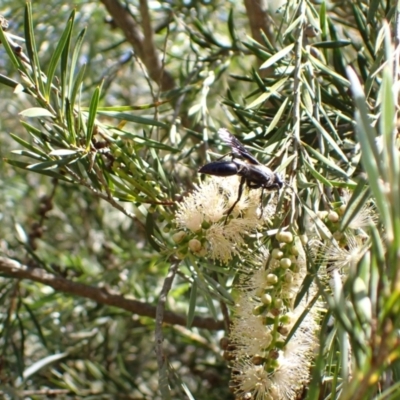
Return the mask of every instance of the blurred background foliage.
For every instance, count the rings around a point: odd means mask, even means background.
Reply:
[[[45,2],[2,1],[0,12],[8,21],[7,36],[14,44],[7,50],[2,39],[0,63],[1,154],[0,179],[1,256],[54,275],[156,306],[168,269],[179,261],[173,237],[176,206],[198,181],[197,168],[211,159],[209,148],[223,152],[215,133],[220,126],[227,127],[257,154],[258,159],[281,173],[299,197],[299,202],[284,191],[279,203],[281,210],[270,228],[278,228],[288,222],[299,233],[305,233],[307,222],[305,209],[315,212],[332,208],[344,191],[355,192],[348,220],[371,199],[365,188],[365,167],[360,163],[361,149],[354,131],[354,105],[345,67],[352,66],[364,88],[368,110],[359,111],[373,125],[395,105],[381,100],[382,68],[389,58],[387,40],[397,47],[398,8],[388,1],[320,2],[270,2],[267,8],[257,1],[75,1],[73,5],[55,0]],[[8,398],[72,398],[153,399],[160,398],[159,370],[154,350],[155,317],[94,301],[84,293],[71,295],[29,279],[21,280],[3,269],[0,284],[1,351],[0,388]],[[165,308],[188,319],[194,328],[173,324],[163,326],[172,398],[233,399],[228,386],[230,372],[219,347],[229,293],[236,271],[205,260],[186,259],[181,263]],[[310,388],[301,398],[349,398],[357,393],[357,385],[377,370],[378,375],[368,388],[368,397],[385,391],[395,399],[396,358],[393,354],[390,371],[368,359],[368,370],[343,392],[351,353],[345,353],[343,328],[333,330],[327,321],[344,309],[327,299],[321,334],[321,348]],[[195,316],[219,320],[209,329],[196,328]],[[352,276],[343,290],[344,299],[352,290]],[[388,21],[393,34],[385,34],[384,20]],[[373,248],[385,253],[377,238]],[[320,266],[310,265],[310,278]],[[395,272],[385,286],[394,285]],[[392,320],[393,333],[398,329],[397,320]],[[308,278],[301,295],[313,281]],[[266,246],[271,243],[270,235],[265,235]]]

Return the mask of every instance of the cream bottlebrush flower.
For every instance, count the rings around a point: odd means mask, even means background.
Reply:
[[[304,384],[309,381],[310,375],[311,361],[318,344],[316,333],[318,329],[318,322],[317,307],[314,306],[304,319],[284,349],[279,352],[278,363],[279,365],[274,372],[271,378],[279,395],[279,399],[287,400],[296,399],[298,394],[302,391]],[[293,320],[291,325],[293,326],[304,310],[307,305],[304,299],[294,312]]]
[[[379,218],[377,213],[376,208],[373,204],[369,203],[365,203],[362,207],[353,218],[350,222],[348,226],[351,229],[356,230],[361,229],[363,230],[368,228],[370,224],[376,224]],[[349,202],[352,193],[347,192],[343,195],[345,204]],[[343,206],[343,213],[345,210],[346,204]]]
[[[307,299],[303,300],[296,309],[292,310],[293,301],[299,290],[307,271],[304,256],[299,250],[298,256],[290,256],[291,265],[283,270],[279,259],[271,258],[267,264],[267,270],[262,268],[241,278],[238,288],[241,294],[234,311],[230,339],[233,346],[232,381],[235,392],[243,398],[288,400],[295,399],[309,379],[310,365],[317,343],[318,320],[317,307],[313,307],[309,312],[284,348],[281,347],[286,337],[304,311],[307,305]],[[261,301],[266,292],[271,298],[271,302],[266,304]],[[282,253],[293,250],[285,247],[282,247]],[[310,288],[311,296],[315,290]],[[272,275],[279,280],[271,279]]]
[[[251,359],[241,359],[232,367],[232,373],[233,377],[231,381],[231,386],[235,393],[241,395],[243,399],[262,400],[281,400],[278,389],[275,386],[270,374],[264,369],[262,365],[254,365]],[[246,397],[250,395],[252,397]]]
[[[342,272],[347,272],[349,268],[355,268],[359,261],[363,256],[368,248],[363,237],[358,236],[345,235],[346,241],[346,246],[339,246],[338,242],[333,242],[328,245],[321,243],[318,253],[320,259],[327,264],[327,271],[338,270]]]
[[[178,209],[175,216],[177,225],[183,228],[188,229],[193,232],[197,232],[201,229],[204,218],[202,211],[197,205],[197,199],[191,194],[185,198],[184,202],[179,204]]]
[[[349,228],[356,230],[361,229],[363,230],[368,228],[372,224],[376,224],[378,221],[378,215],[374,206],[364,204],[364,205],[353,218],[349,224]]]
[[[221,183],[226,180],[230,180],[232,184],[231,186],[237,186],[237,177],[221,178],[217,179],[213,177],[200,184],[195,186],[195,191],[185,198],[178,206],[178,210],[176,213],[176,221],[178,226],[189,229],[193,232],[199,231],[203,222],[214,223],[219,221],[223,218],[224,214],[229,208],[225,197],[226,193],[222,189]],[[197,223],[192,223],[194,219]],[[193,227],[198,228],[194,231]]]
[[[235,306],[235,316],[232,320],[232,324],[230,336],[230,340],[235,346],[235,355],[240,358],[257,354],[262,356],[266,355],[265,352],[272,340],[272,336],[269,329],[264,325],[262,316],[253,315],[253,310],[257,304],[252,299],[251,293],[244,293]]]
[[[226,263],[239,253],[240,248],[244,243],[244,236],[255,231],[263,221],[258,218],[258,211],[260,204],[259,190],[245,190],[241,198],[232,213],[235,218],[229,219],[227,224],[225,224],[226,213],[238,196],[239,180],[237,176],[231,177],[212,177],[196,187],[195,191],[184,199],[180,205],[176,214],[176,222],[179,228],[188,229],[200,237],[205,237],[209,245],[208,253],[211,258],[220,260],[222,263]],[[264,210],[264,217],[268,218],[268,213]],[[271,212],[271,206],[267,210]]]
[[[253,355],[259,355],[264,356],[265,351],[262,347],[257,349],[255,345],[251,346],[251,342],[247,338],[249,333],[257,333],[252,340],[257,341],[257,337],[261,332],[262,328],[252,324],[254,317],[250,316],[246,327],[243,319],[242,324],[242,333],[247,332],[245,339],[242,343],[248,342],[248,347],[238,344],[236,340],[233,341],[235,349],[234,353],[236,357],[232,367],[232,386],[236,393],[244,397],[250,395],[252,399],[260,399],[295,400],[309,379],[311,363],[318,342],[316,335],[318,327],[318,318],[315,306],[309,312],[283,350],[274,350],[278,356],[276,360],[276,367],[266,369],[264,365],[255,365],[252,360]],[[292,317],[291,326],[293,326],[304,310],[307,305],[305,300],[295,310]],[[256,351],[252,353],[244,354],[246,349]],[[270,333],[267,337],[273,337]],[[264,326],[264,331],[268,329]]]

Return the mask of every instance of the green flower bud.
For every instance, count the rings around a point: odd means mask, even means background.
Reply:
[[[177,244],[181,242],[186,237],[186,233],[183,231],[178,231],[172,235],[172,240]]]
[[[281,267],[286,269],[290,267],[292,265],[292,261],[288,258],[282,258],[280,261],[280,265]]]
[[[286,325],[291,323],[293,319],[293,314],[290,312],[289,312],[284,315],[281,315],[279,319],[279,320],[282,324]]]
[[[261,315],[265,310],[265,306],[263,305],[259,305],[261,306],[257,306],[253,309],[252,314],[256,316],[259,315]]]
[[[200,241],[196,239],[191,239],[189,242],[188,246],[191,251],[196,253],[200,251],[202,249],[202,245]]]
[[[277,248],[274,248],[271,253],[271,257],[274,259],[281,259],[283,257],[284,253],[282,252],[283,251]]]
[[[267,277],[267,281],[269,284],[276,285],[274,284],[278,283],[278,279],[277,275],[273,274],[268,274]]]
[[[307,235],[305,234],[301,235],[300,236],[300,240],[303,245],[309,244],[308,243],[309,240]]]
[[[280,309],[283,305],[283,303],[282,299],[278,298],[275,298],[274,301],[274,306],[276,309]]]
[[[291,243],[293,240],[293,234],[290,232],[278,232],[276,236],[276,239],[280,242],[287,243]]]
[[[267,293],[263,294],[260,298],[260,302],[261,300],[262,304],[267,306],[271,304],[272,302],[272,298],[270,294]]]
[[[289,272],[288,271],[285,275],[285,279],[284,277],[286,283],[290,284],[292,283],[294,279],[292,274]]]
[[[339,214],[337,212],[333,211],[329,211],[328,216],[328,220],[332,222],[337,222],[339,219]]]

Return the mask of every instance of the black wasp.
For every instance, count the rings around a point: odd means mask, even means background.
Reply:
[[[207,164],[200,168],[199,172],[211,175],[224,177],[226,176],[239,175],[241,178],[239,186],[238,195],[237,199],[227,212],[225,223],[234,208],[242,196],[244,184],[250,189],[255,189],[262,188],[261,199],[261,216],[263,211],[262,202],[264,189],[269,190],[277,190],[281,189],[284,183],[279,175],[267,167],[263,165],[245,148],[241,142],[224,128],[220,128],[218,132],[219,137],[223,142],[231,147],[232,152],[222,157],[216,161]],[[232,157],[231,161],[219,161],[228,155]]]

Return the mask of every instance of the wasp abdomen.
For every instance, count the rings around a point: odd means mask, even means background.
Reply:
[[[201,167],[198,171],[201,173],[217,176],[230,176],[238,174],[240,168],[235,162],[229,161],[215,161],[217,162],[212,162],[205,165]]]

